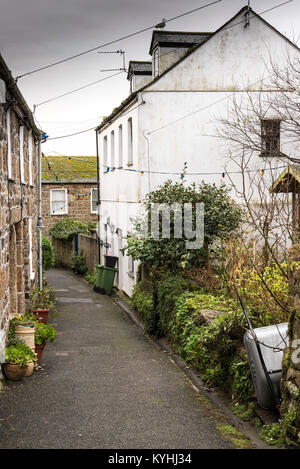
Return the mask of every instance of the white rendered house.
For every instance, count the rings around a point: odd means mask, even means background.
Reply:
[[[229,182],[224,177],[225,169],[230,172],[230,164],[226,159],[225,143],[216,138],[215,133],[218,118],[227,116],[232,94],[242,97],[247,93],[268,90],[267,62],[271,60],[284,60],[287,53],[291,56],[299,56],[299,49],[285,37],[252,10],[245,7],[214,33],[175,32],[154,30],[150,47],[151,62],[129,62],[130,94],[114,112],[98,126],[100,162],[101,217],[100,237],[108,247],[102,249],[102,254],[118,256],[118,272],[117,287],[130,295],[135,282],[135,264],[119,250],[125,245],[124,236],[131,231],[131,219],[138,215],[141,201],[149,191],[153,190],[168,179],[179,180],[185,161],[188,165],[186,184],[204,182],[211,183]],[[261,168],[263,158],[259,154],[251,162],[251,168]],[[239,174],[231,176],[239,184]],[[278,164],[285,164],[278,158],[274,158]],[[280,145],[286,144],[280,140]]]

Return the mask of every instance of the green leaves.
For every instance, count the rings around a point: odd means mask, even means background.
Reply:
[[[22,367],[26,367],[30,362],[35,362],[36,358],[35,354],[26,344],[22,343],[18,343],[15,345],[10,346],[5,349],[5,353],[6,363],[13,363],[17,364]]]
[[[207,264],[209,253],[209,249],[216,240],[228,238],[241,224],[242,212],[229,197],[229,188],[224,184],[219,185],[202,183],[198,186],[193,184],[187,188],[181,183],[168,180],[156,190],[149,193],[145,198],[144,205],[146,212],[145,216],[135,221],[135,236],[127,236],[127,244],[123,250],[135,260],[140,260],[144,266],[153,266],[174,272],[196,266]],[[187,239],[185,235],[180,238],[174,238],[174,215],[171,211],[170,222],[170,239],[162,238],[156,239],[151,236],[151,228],[148,236],[142,236],[139,227],[146,226],[150,228],[152,204],[174,204],[175,202],[183,209],[184,204],[190,204],[194,209],[197,203],[204,203],[204,246],[199,249],[187,250],[186,243]],[[193,210],[192,221],[193,228],[196,228],[196,219],[195,210]]]
[[[56,336],[56,330],[51,326],[46,325],[42,323],[36,323],[35,328],[35,343],[36,345],[40,345],[49,341],[53,342],[55,340]]]
[[[43,271],[49,269],[54,266],[55,259],[54,258],[54,253],[53,246],[50,240],[43,235],[42,236],[42,263]]]
[[[54,226],[54,227],[49,230],[49,234],[55,239],[65,240],[69,240],[73,238],[76,234],[83,233],[88,233],[92,230],[96,228],[96,224],[89,222],[82,222],[78,220],[72,220],[67,217],[58,221]]]

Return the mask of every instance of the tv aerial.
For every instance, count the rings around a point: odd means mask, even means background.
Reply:
[[[123,63],[123,67],[118,68],[106,69],[100,69],[100,72],[115,71],[122,71],[127,72],[127,70],[125,66],[125,51],[124,51],[121,49],[120,49],[116,51],[99,51],[96,53],[101,54],[120,54],[122,57]]]

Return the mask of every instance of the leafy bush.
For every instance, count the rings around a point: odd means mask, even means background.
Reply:
[[[53,246],[50,240],[43,235],[42,236],[42,264],[43,270],[47,270],[54,266],[54,262],[55,262]]]
[[[131,304],[134,308],[141,316],[145,322],[147,332],[155,334],[156,319],[156,315],[154,307],[153,293],[153,285],[149,282],[145,281],[136,283],[130,300]]]
[[[81,250],[79,254],[72,257],[72,268],[76,274],[83,275],[84,275],[88,272],[88,268],[86,264],[86,259],[83,255],[83,250]]]
[[[255,270],[245,269],[237,271],[236,283],[241,293],[246,304],[247,309],[257,318],[259,325],[263,326],[281,323],[289,320],[289,293],[288,280],[285,274],[287,270],[287,264],[283,263],[279,266],[276,264],[266,267],[261,273]]]
[[[241,211],[228,195],[230,189],[223,184],[218,187],[214,184],[207,184],[203,182],[198,187],[194,184],[186,188],[182,183],[175,183],[169,180],[157,189],[147,194],[144,203],[147,215],[143,218],[139,217],[135,224],[135,236],[128,236],[124,251],[135,260],[140,260],[143,265],[167,268],[173,272],[190,266],[207,264],[209,260],[209,249],[216,240],[225,239],[237,229],[241,221]],[[151,212],[154,204],[179,204],[181,214],[184,204],[190,203],[194,209],[197,203],[204,203],[204,245],[199,249],[187,249],[186,244],[187,239],[185,235],[179,238],[174,236],[174,213],[170,217],[170,237],[157,239],[149,235],[141,235],[140,227],[148,228],[149,234],[151,230]],[[191,220],[195,229],[196,216],[195,209]],[[162,222],[160,222],[159,231],[161,235]]]
[[[55,307],[56,301],[57,300],[54,295],[54,291],[53,287],[48,286],[46,285],[45,284],[41,290],[37,287],[31,291],[30,296],[30,310],[45,309],[52,309]],[[28,318],[28,314],[26,317]]]
[[[42,323],[36,323],[35,328],[35,343],[36,345],[40,345],[49,341],[53,342],[55,340],[56,336],[56,330],[51,326],[46,325]]]
[[[90,284],[92,285],[96,285],[96,281],[97,273],[93,273],[87,272],[85,276],[85,280]]]
[[[156,308],[159,320],[158,325],[158,331],[161,335],[165,335],[169,333],[169,326],[174,314],[175,303],[179,295],[187,291],[194,290],[198,287],[195,283],[188,279],[186,279],[179,275],[167,274],[158,282],[157,289],[157,303]]]
[[[17,343],[16,345],[12,345],[8,347],[5,349],[5,353],[6,363],[13,363],[17,364],[22,367],[26,367],[30,362],[35,362],[36,360],[36,356],[35,354],[26,344],[22,343]]]
[[[96,228],[95,223],[89,222],[84,222],[77,220],[72,220],[67,217],[58,221],[49,231],[50,235],[55,239],[64,240],[68,240],[72,239],[76,234],[83,233],[88,233],[92,230]]]
[[[170,324],[171,336],[175,350],[189,362],[200,370],[203,381],[212,386],[218,386],[232,392],[236,399],[246,400],[251,398],[253,394],[253,388],[248,363],[240,353],[244,331],[244,319],[241,314],[234,312],[234,304],[223,297],[216,297],[199,291],[182,294],[177,300],[175,306],[175,315]],[[209,325],[203,324],[199,317],[200,309],[214,309],[225,313],[213,319]]]

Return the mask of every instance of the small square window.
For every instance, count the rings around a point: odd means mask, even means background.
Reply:
[[[65,189],[51,189],[50,194],[50,201],[51,215],[64,215],[68,213],[67,194],[67,190]]]

